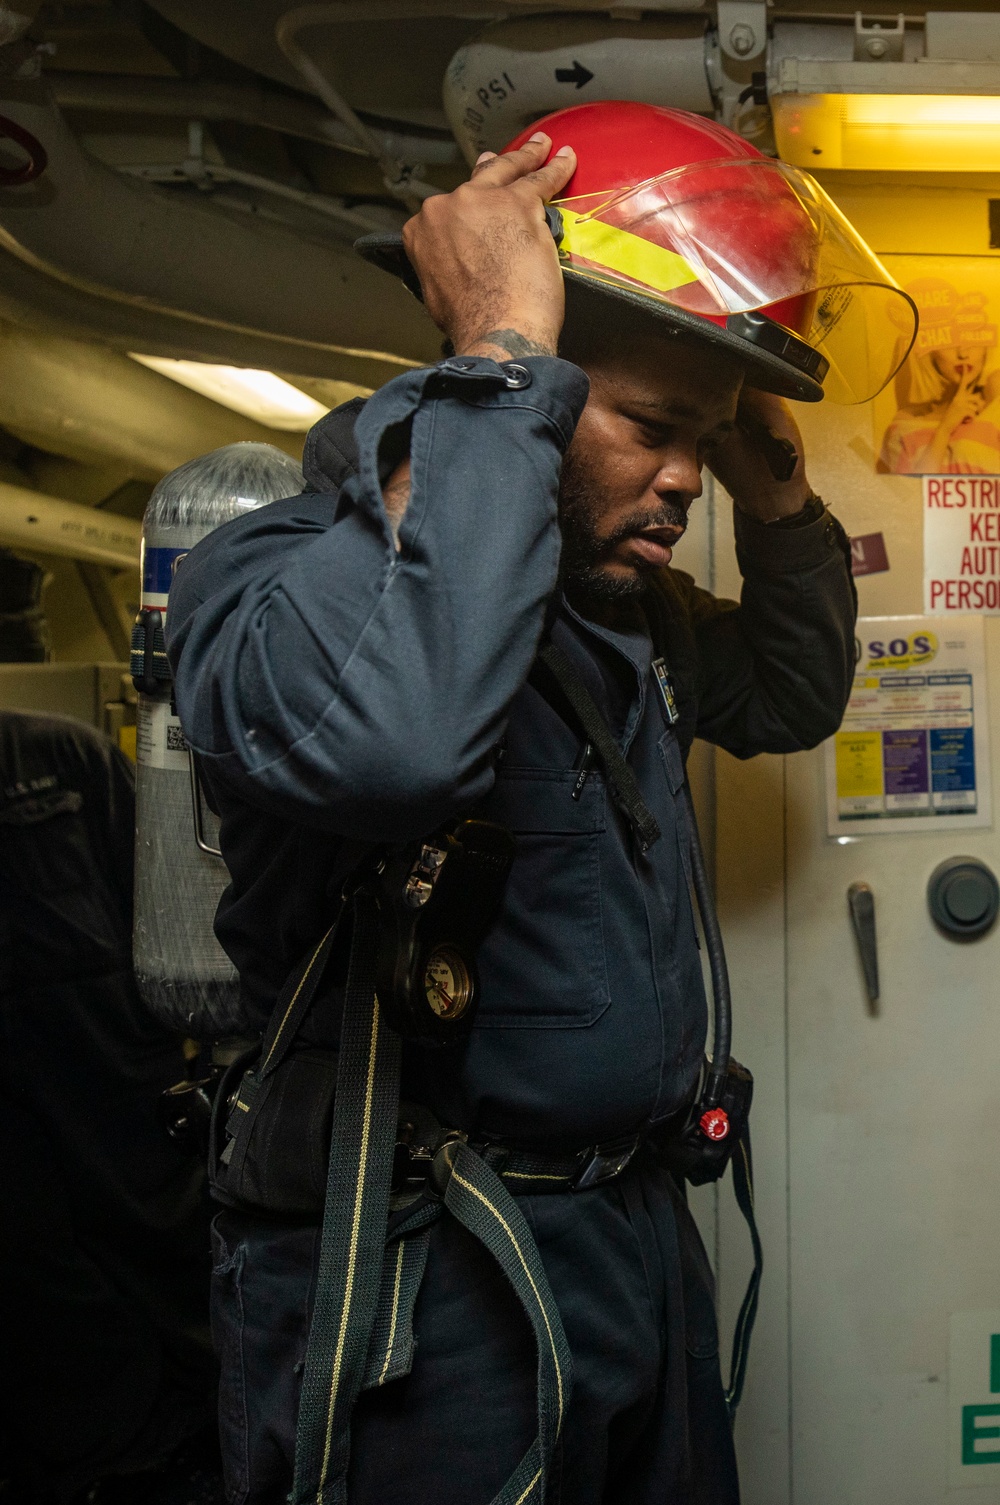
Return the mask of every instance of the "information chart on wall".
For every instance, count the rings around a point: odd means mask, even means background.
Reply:
[[[992,822],[984,631],[981,617],[862,617],[857,624],[858,658],[852,695],[840,730],[826,745],[827,830],[833,836],[987,827]]]

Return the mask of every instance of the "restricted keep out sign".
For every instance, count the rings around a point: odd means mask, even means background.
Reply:
[[[928,614],[975,613],[1000,614],[1000,476],[951,476],[924,476],[924,609]]]

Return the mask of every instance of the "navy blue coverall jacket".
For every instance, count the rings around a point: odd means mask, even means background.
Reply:
[[[654,602],[683,717],[669,728],[650,667],[652,648],[642,611],[613,630],[584,620],[556,596],[560,545],[556,508],[561,462],[587,397],[587,377],[560,358],[527,359],[528,385],[489,360],[457,358],[399,377],[368,400],[328,414],[307,440],[305,496],[273,503],[215,531],[180,564],[171,593],[168,637],[180,714],[222,817],[221,842],[232,877],[216,925],[262,1025],[286,974],[325,930],[335,897],[326,890],[341,838],[399,843],[473,808],[514,831],[519,849],[500,918],[479,954],[481,1005],[468,1046],[404,1053],[404,1090],[449,1126],[526,1145],[580,1148],[671,1115],[691,1089],[705,1049],[706,1005],[689,894],[681,800],[685,754],[696,733],[739,757],[811,747],[838,727],[853,677],[855,604],[845,534],[827,512],[801,528],[766,527],[736,512],[737,549],[744,582],[741,604],[713,599],[679,571],[663,571]],[[527,680],[547,621],[603,708],[663,834],[642,856],[595,770],[574,800],[582,737]],[[395,545],[380,487],[407,450],[412,460],[411,497]]]
[[[559,1139],[581,1145],[617,1134],[674,1110],[696,1074],[704,1044],[705,1002],[681,849],[677,800],[687,746],[695,733],[741,757],[813,746],[838,726],[852,678],[854,604],[843,533],[828,515],[802,529],[775,529],[736,514],[739,557],[745,580],[742,605],[716,600],[671,569],[663,599],[672,620],[670,663],[684,715],[677,734],[668,728],[650,668],[650,639],[641,626],[617,632],[587,623],[563,604],[553,630],[608,715],[664,834],[641,858],[597,771],[573,800],[581,738],[527,681],[558,576],[556,500],[561,460],[588,392],[585,375],[561,359],[528,360],[530,386],[512,390],[493,361],[453,362],[399,377],[374,397],[328,415],[309,436],[306,496],[270,505],[214,532],[181,565],[171,594],[169,632],[179,711],[223,815],[222,844],[233,879],[217,923],[262,1023],[286,973],[323,931],[332,902],[324,887],[340,836],[395,842],[426,834],[447,818],[476,807],[515,831],[519,849],[502,917],[479,955],[483,997],[471,1046],[410,1061],[411,1087],[450,1124],[527,1141]],[[381,499],[381,482],[405,446],[408,427],[413,488],[396,549]]]

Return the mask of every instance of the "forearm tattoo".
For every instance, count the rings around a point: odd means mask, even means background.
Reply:
[[[555,353],[553,348],[528,338],[512,328],[492,330],[478,337],[475,344],[495,346],[507,352],[511,358],[521,358],[533,356],[549,356]]]

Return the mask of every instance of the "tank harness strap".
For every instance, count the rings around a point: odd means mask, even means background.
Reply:
[[[291,1505],[346,1505],[351,1412],[361,1390],[407,1372],[412,1358],[412,1308],[426,1256],[426,1225],[445,1207],[492,1253],[517,1295],[535,1334],[538,1356],[538,1435],[491,1505],[541,1505],[572,1384],[571,1358],[559,1314],[528,1224],[497,1174],[457,1134],[446,1139],[434,1153],[429,1180],[437,1198],[395,1227],[386,1248],[400,1093],[400,1038],[386,1027],[375,990],[378,920],[374,899],[363,887],[352,897],[353,929],[346,987],[318,1273],[299,1411]],[[328,934],[313,956],[313,971],[299,981],[300,990],[323,968],[333,942]],[[277,1049],[281,1009],[273,1038]]]
[[[565,652],[550,640],[540,648],[539,660],[550,672],[578,720],[588,740],[593,746],[603,766],[612,796],[631,827],[642,851],[646,851],[661,835],[659,825],[643,799],[636,776],[623,755],[613,734],[578,670]]]
[[[413,1326],[414,1309],[424,1274],[429,1248],[429,1225],[440,1217],[440,1205],[435,1201],[423,1202],[415,1216],[406,1219],[406,1228],[392,1232],[384,1254],[376,1313],[361,1389],[377,1388],[410,1373],[416,1348]]]

